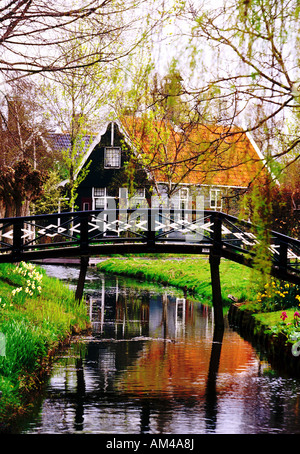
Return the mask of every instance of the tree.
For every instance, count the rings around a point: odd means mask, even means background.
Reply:
[[[47,178],[43,179],[43,189],[37,198],[31,201],[31,211],[35,214],[39,214],[54,213],[58,212],[59,208],[63,212],[67,207],[67,201],[62,196],[62,192],[60,186],[59,188],[60,178],[58,172],[54,170],[50,170],[48,173]]]
[[[267,178],[263,186],[253,180],[247,212],[257,224],[256,233],[260,245],[257,249],[255,267],[264,274],[270,264],[269,250],[270,242],[270,229],[275,223],[277,200],[274,194],[279,193],[277,181],[287,168],[299,161],[300,153],[299,106],[300,96],[299,83],[299,3],[295,0],[249,0],[227,1],[213,3],[191,1],[186,2],[181,14],[190,26],[185,29],[190,41],[185,41],[190,50],[190,72],[184,81],[186,92],[193,100],[195,113],[202,119],[202,106],[209,99],[213,109],[212,122],[225,126],[219,130],[226,141],[233,137],[240,138],[245,132],[251,132],[261,145],[268,171]]]
[[[91,125],[91,110],[95,114],[100,104],[99,93],[96,89],[111,73],[112,64],[118,67],[119,60],[125,57],[143,41],[156,22],[149,19],[149,3],[144,0],[119,1],[115,0],[75,0],[71,2],[35,0],[22,0],[14,1],[6,0],[0,8],[1,19],[0,24],[0,46],[2,53],[0,68],[4,81],[11,84],[29,75],[42,75],[56,84],[56,88],[50,93],[58,95],[51,100],[58,102],[54,109],[54,102],[48,112],[49,120],[58,120],[58,109],[61,109],[60,123],[70,135],[70,145],[64,154],[64,162],[70,182],[69,189],[70,204],[72,205],[76,196],[76,186],[75,179],[86,144],[82,146],[87,128]],[[43,152],[49,148],[40,129],[36,127],[36,121],[31,121],[35,128],[28,129],[28,120],[37,114],[33,104],[30,109],[26,109],[27,105],[17,92],[8,98],[10,118],[14,117],[14,123],[7,124],[3,136],[6,140],[3,144],[3,166],[13,157],[13,161],[22,160],[26,157],[33,162],[34,167],[44,167],[44,156],[37,154],[37,144],[42,145]],[[153,2],[157,5],[160,0],[153,0]],[[41,86],[41,78],[36,79]],[[107,82],[102,92],[107,88]],[[105,78],[103,69],[105,65]],[[10,141],[14,144],[12,148]]]
[[[62,177],[68,180],[67,194],[66,195],[69,200],[69,208],[73,210],[76,197],[76,189],[80,182],[77,174],[84,155],[93,138],[92,132],[97,130],[95,118],[99,115],[103,103],[104,78],[98,63],[89,67],[71,69],[66,72],[59,73],[55,75],[55,82],[46,82],[43,87],[42,96],[45,100],[45,104],[48,110],[48,116],[54,124],[58,125],[63,132],[68,134],[69,140],[69,144],[63,149],[60,157],[59,168]],[[79,42],[75,50],[72,45],[66,58],[70,59],[75,59],[75,54],[80,57],[84,52],[84,47]],[[80,177],[82,179],[86,176],[81,174]]]
[[[279,231],[289,236],[299,238],[300,232],[300,163],[296,162],[284,169],[281,181],[281,186],[277,185],[273,188],[272,195],[272,206],[274,215],[272,221],[272,226],[273,230]]]
[[[179,124],[187,120],[187,108],[182,97],[184,90],[182,83],[182,78],[177,66],[178,62],[174,57],[170,63],[167,74],[161,79],[156,72],[154,75],[152,85],[150,88],[150,95],[152,103],[152,111],[159,110],[162,116],[175,124]]]
[[[0,26],[0,45],[2,49],[0,64],[0,72],[10,79],[35,74],[43,74],[67,71],[76,67],[83,67],[92,65],[98,62],[113,62],[126,55],[135,47],[138,40],[136,34],[133,41],[129,36],[123,37],[125,45],[118,48],[118,52],[112,53],[108,45],[118,42],[121,38],[121,34],[128,30],[132,31],[140,19],[136,12],[137,11],[143,16],[141,7],[147,3],[143,0],[137,1],[131,0],[126,2],[114,0],[76,0],[69,2],[58,0],[4,0],[0,8],[1,21]],[[71,60],[66,58],[65,46],[75,45],[79,41],[85,45],[86,53]],[[74,42],[74,29],[76,25],[76,39]],[[123,21],[119,22],[122,15]]]
[[[177,68],[177,63],[175,59],[171,62],[167,73],[162,79],[153,69],[153,65],[150,57],[149,61],[138,66],[135,72],[131,69],[132,80],[130,90],[119,101],[119,108],[117,114],[121,118],[135,150],[131,157],[131,165],[135,161],[136,168],[140,165],[148,172],[151,183],[159,195],[160,193],[157,183],[161,176],[166,182],[166,190],[168,198],[178,190],[178,186],[190,172],[194,170],[199,161],[191,162],[194,152],[190,135],[193,131],[193,123],[187,120],[189,109],[188,103],[181,96],[183,92],[180,73]],[[138,60],[143,62],[143,57]],[[189,165],[184,165],[186,160]]]
[[[17,161],[28,160],[35,169],[38,168],[45,169],[51,167],[57,157],[50,148],[46,139],[49,128],[49,123],[44,113],[44,108],[39,101],[39,90],[32,80],[21,80],[10,82],[6,87],[6,91],[1,92],[3,96],[0,109],[1,126],[0,129],[1,140],[0,145],[0,167],[3,165],[12,165]]]
[[[226,108],[226,117],[220,121],[242,125],[245,131],[251,131],[265,137],[267,132],[269,141],[264,149],[268,162],[280,158],[285,155],[289,155],[292,150],[297,150],[297,157],[293,156],[292,160],[299,158],[300,133],[290,134],[286,122],[299,113],[299,82],[300,78],[298,61],[299,57],[299,6],[296,0],[255,0],[243,1],[225,1],[222,6],[214,8],[210,4],[207,9],[195,2],[189,2],[188,14],[192,31],[190,36],[193,44],[194,69],[198,68],[198,60],[202,60],[207,72],[190,90],[200,102],[204,94],[215,86],[214,99],[220,101]],[[265,146],[265,139],[261,142]]]
[[[160,193],[158,182],[164,181],[164,190],[168,198],[178,191],[182,184],[190,183],[194,185],[209,184],[214,180],[218,172],[225,172],[239,166],[247,166],[252,158],[245,152],[245,135],[241,135],[241,130],[231,125],[215,123],[214,109],[210,106],[214,88],[212,88],[208,96],[195,106],[194,100],[187,91],[186,83],[179,70],[180,62],[173,59],[166,74],[162,77],[154,72],[151,60],[145,62],[144,66],[140,65],[137,69],[126,98],[120,100],[121,107],[126,106],[124,110],[120,109],[118,116],[121,117],[135,150],[132,158],[141,163],[147,171],[152,184],[158,194]],[[146,61],[141,57],[138,61]],[[257,167],[262,167],[256,162]]]
[[[21,161],[17,161],[12,167],[8,166],[2,166],[2,170],[0,174],[0,199],[2,203],[2,217],[26,216],[29,211],[29,204],[37,199],[41,195],[44,182],[45,182],[45,176],[38,170],[33,169],[29,162],[26,159]]]

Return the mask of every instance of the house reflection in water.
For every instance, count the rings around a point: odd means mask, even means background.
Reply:
[[[124,288],[116,277],[115,287],[110,287],[109,290],[105,290],[105,276],[101,278],[101,285],[98,289],[96,298],[91,294],[89,298],[89,313],[90,319],[93,325],[94,332],[103,336],[113,336],[118,339],[123,338],[127,339],[136,336],[143,336],[156,339],[159,338],[177,339],[184,336],[187,330],[193,330],[192,328],[195,324],[195,311],[194,302],[188,300],[188,299],[172,295],[166,292],[160,294],[145,290],[136,291],[133,289]],[[208,330],[208,320],[207,316],[201,319],[201,329]],[[201,306],[201,312],[207,315],[210,312],[208,306]],[[203,327],[203,322],[207,326]]]
[[[255,353],[251,345],[243,340],[237,333],[229,329],[221,333],[214,331],[213,312],[209,306],[182,297],[163,289],[161,293],[132,287],[125,287],[121,278],[108,286],[105,292],[104,276],[96,299],[90,299],[90,311],[96,334],[103,340],[117,340],[113,347],[108,341],[101,349],[99,374],[106,377],[105,383],[110,383],[109,389],[123,399],[131,398],[142,406],[142,420],[150,420],[150,407],[154,410],[155,402],[165,402],[166,408],[173,402],[189,402],[188,406],[203,405],[204,418],[208,425],[207,430],[214,430],[217,418],[218,396],[236,386],[236,380],[243,375],[245,371],[258,368],[258,364]],[[123,340],[128,344],[125,348]]]
[[[249,381],[261,367],[261,363],[251,345],[226,326],[224,332],[218,337],[214,331],[212,312],[208,306],[163,289],[158,293],[121,279],[107,278],[100,276],[95,281],[96,288],[89,287],[89,310],[94,329],[92,339],[88,338],[84,354],[79,358],[71,351],[69,363],[64,360],[56,364],[50,381],[49,396],[44,403],[42,420],[39,426],[46,429],[49,418],[58,430],[75,431],[114,433],[149,433],[172,433],[171,425],[177,433],[183,428],[191,433],[215,432],[218,425],[231,418],[231,407],[227,402],[236,394],[233,404],[246,424],[252,412],[243,413],[244,402],[240,400],[240,395],[249,390]],[[257,389],[254,385],[251,395],[255,395]],[[264,405],[262,409],[268,409],[269,405]]]

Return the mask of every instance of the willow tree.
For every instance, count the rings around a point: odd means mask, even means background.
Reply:
[[[166,74],[162,77],[155,71],[151,57],[147,56],[148,61],[144,58],[138,59],[144,63],[139,65],[134,69],[131,64],[131,76],[130,89],[123,93],[119,101],[117,112],[118,117],[120,117],[132,144],[134,149],[128,168],[130,172],[136,166],[142,165],[148,175],[153,188],[157,194],[161,196],[158,182],[164,180],[166,193],[169,199],[178,190],[179,186],[198,163],[191,163],[191,153],[188,159],[189,166],[184,164],[187,157],[186,149],[191,131],[191,122],[187,124],[188,108],[188,102],[181,97],[183,90],[180,72],[177,68],[177,63],[175,58],[171,63]],[[188,150],[192,153],[192,147]]]
[[[233,1],[220,1],[215,7],[212,3],[186,2],[186,7],[182,14],[190,25],[190,57],[195,76],[193,83],[189,88],[200,106],[204,95],[214,87],[214,95],[212,101],[223,106],[223,116],[219,116],[219,122],[239,125],[243,132],[251,132],[259,142],[265,158],[265,164],[268,169],[265,181],[261,188],[253,189],[253,196],[249,201],[246,212],[258,225],[257,234],[261,247],[257,266],[261,271],[265,271],[265,257],[270,266],[269,247],[269,230],[274,217],[272,198],[272,192],[284,168],[291,165],[299,160],[300,132],[298,122],[300,104],[299,37],[299,2],[295,0],[245,0]],[[200,63],[206,70],[199,78],[195,77]],[[227,134],[237,134],[230,129]]]
[[[67,192],[68,204],[70,209],[74,208],[76,196],[76,190],[80,182],[77,176],[84,154],[90,145],[97,130],[101,108],[103,105],[103,98],[107,85],[99,64],[95,64],[87,67],[76,67],[60,73],[55,74],[54,80],[44,82],[41,96],[44,100],[47,114],[51,119],[52,124],[68,137],[68,141],[61,153],[59,161],[59,169],[61,178],[67,180]],[[78,42],[76,49],[72,45],[66,58],[75,60],[80,58],[86,51],[85,46]],[[81,179],[86,176],[81,174]],[[51,144],[55,148],[55,142]]]
[[[190,88],[200,103],[203,95],[215,87],[213,100],[221,103],[225,107],[224,118],[219,121],[236,123],[244,127],[244,131],[250,131],[258,137],[266,155],[266,159],[272,160],[291,155],[291,160],[299,159],[300,134],[297,127],[292,134],[288,125],[298,114],[300,105],[299,36],[299,3],[295,0],[255,0],[243,1],[225,1],[218,7],[190,2],[184,14],[191,26],[190,43],[192,50],[191,57],[195,74],[198,70],[200,61],[205,69]],[[290,155],[293,149],[296,154]]]

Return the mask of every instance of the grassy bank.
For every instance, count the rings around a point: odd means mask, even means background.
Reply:
[[[112,258],[98,264],[98,269],[105,272],[109,272],[143,279],[165,285],[171,285],[182,289],[186,288],[190,292],[207,301],[211,301],[212,293],[209,259],[203,257],[181,258],[175,257],[161,258],[150,258],[130,257],[124,259]],[[229,303],[228,295],[231,294],[240,301],[251,300],[256,297],[256,291],[253,285],[252,274],[251,270],[238,264],[222,259],[220,266],[220,272],[222,287],[222,297],[225,304]]]
[[[273,279],[262,288],[261,279],[255,279],[255,275],[252,270],[244,266],[222,259],[220,266],[220,274],[223,302],[226,307],[232,302],[228,297],[229,294],[235,297],[241,304],[238,309],[250,312],[258,324],[268,333],[273,336],[284,335],[288,342],[295,342],[295,338],[300,340],[300,287],[293,284],[283,283]],[[160,256],[149,258],[138,257],[118,258],[112,258],[98,264],[98,270],[129,276],[167,285],[172,285],[191,292],[199,299],[204,299],[207,304],[211,303],[212,293],[209,260],[204,257],[192,257],[188,258],[170,257],[164,258]]]
[[[27,407],[29,394],[39,387],[43,374],[49,365],[54,352],[61,345],[68,340],[73,331],[78,332],[87,327],[88,321],[85,305],[80,305],[75,301],[74,294],[63,283],[56,279],[48,277],[43,270],[29,264],[21,264],[17,267],[9,264],[0,264],[0,392],[0,422],[2,426]]]

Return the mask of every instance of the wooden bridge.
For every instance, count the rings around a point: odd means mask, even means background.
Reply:
[[[92,211],[73,212],[0,219],[0,263],[10,262],[31,261],[49,258],[74,257],[81,257],[81,271],[77,291],[78,299],[82,293],[86,269],[90,256],[133,253],[206,254],[210,258],[214,305],[219,308],[221,297],[219,271],[220,257],[251,267],[254,265],[258,241],[255,228],[252,224],[223,213],[214,211],[180,210],[160,208],[138,208],[136,209],[107,209]],[[300,285],[300,241],[271,230],[268,251],[272,264],[270,272],[274,277]],[[219,310],[219,318],[223,318]]]

